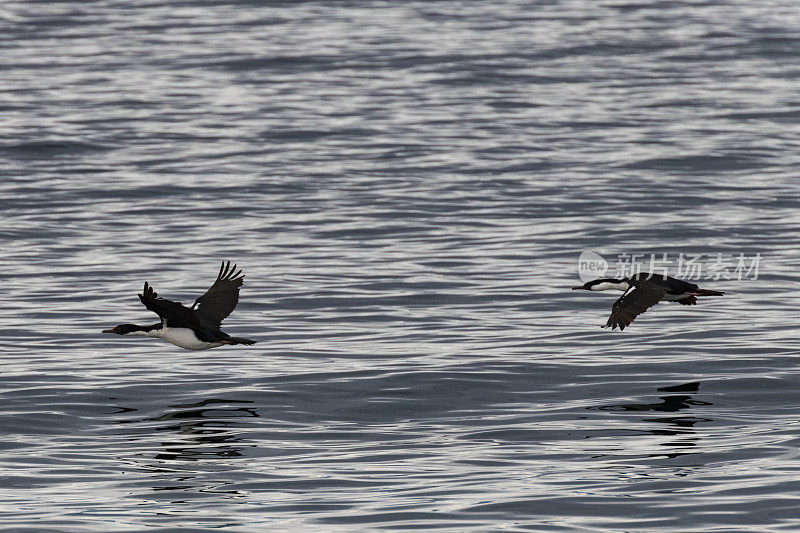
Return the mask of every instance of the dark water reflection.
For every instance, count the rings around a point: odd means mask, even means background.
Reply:
[[[642,418],[640,421],[654,423],[663,427],[647,430],[650,434],[658,436],[675,436],[680,438],[666,442],[660,442],[659,446],[686,448],[697,446],[700,436],[694,429],[697,424],[709,423],[714,422],[714,419],[683,415],[685,416],[665,416]],[[691,394],[675,394],[660,397],[658,403],[629,403],[617,405],[607,405],[586,408],[606,411],[671,413],[706,406],[712,406],[713,403],[695,399]],[[698,393],[701,382],[691,382],[679,385],[660,387],[657,391],[664,392]],[[668,453],[665,457],[672,458],[692,452]],[[657,454],[650,457],[657,457],[663,454]]]
[[[155,431],[175,432],[180,440],[173,442],[162,442],[164,451],[156,455],[155,459],[193,461],[201,460],[207,456],[216,457],[241,457],[243,447],[234,445],[242,440],[235,430],[237,426],[235,418],[259,416],[253,408],[232,408],[214,407],[206,409],[201,408],[209,405],[235,403],[253,403],[245,401],[229,401],[217,399],[209,399],[197,403],[171,406],[180,409],[142,422],[163,422],[167,424],[153,427]]]

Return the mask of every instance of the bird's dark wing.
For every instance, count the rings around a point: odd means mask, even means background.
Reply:
[[[647,284],[634,285],[613,304],[612,312],[605,327],[611,326],[613,330],[618,327],[622,330],[633,322],[638,315],[646,311],[661,300],[667,292],[665,288]]]
[[[169,327],[198,327],[199,323],[194,311],[184,306],[180,303],[171,301],[160,297],[146,281],[144,285],[143,293],[138,295],[141,301],[147,309],[152,311],[161,317]]]
[[[223,261],[216,280],[206,293],[197,299],[191,309],[197,308],[196,312],[199,319],[205,324],[218,327],[223,320],[230,315],[238,303],[239,289],[242,285],[244,276],[241,270],[237,272],[235,263],[231,269],[229,260],[227,263]]]

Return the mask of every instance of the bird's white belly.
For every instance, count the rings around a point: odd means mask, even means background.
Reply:
[[[164,327],[158,330],[154,330],[155,336],[180,347],[191,350],[201,350],[221,346],[224,344],[220,342],[206,342],[198,339],[193,330],[186,328],[174,328]]]

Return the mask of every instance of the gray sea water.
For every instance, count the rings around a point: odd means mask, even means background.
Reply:
[[[800,531],[800,359],[798,355],[798,255],[800,215],[800,12],[795,1],[285,1],[11,1],[0,3],[0,525],[8,531],[553,531]],[[761,256],[757,279],[709,279],[699,284],[727,293],[694,306],[657,305],[623,332],[602,329],[616,294],[576,292],[579,253],[592,249],[613,263],[619,253]],[[192,352],[152,339],[100,335],[115,324],[156,322],[135,296],[146,279],[166,297],[190,303],[211,284],[222,259],[236,261],[247,273],[239,307],[225,323],[227,333],[259,340],[259,344]]]

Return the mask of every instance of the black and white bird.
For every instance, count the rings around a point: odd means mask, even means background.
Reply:
[[[239,344],[252,345],[257,341],[236,337],[232,337],[220,329],[222,321],[231,314],[238,302],[239,290],[243,283],[244,274],[235,265],[231,268],[230,263],[223,260],[217,279],[207,291],[195,301],[190,309],[180,303],[161,298],[146,281],[142,294],[137,295],[147,309],[157,314],[161,319],[160,323],[149,326],[140,326],[133,324],[123,324],[101,332],[121,335],[142,336],[160,338],[185,349],[200,350],[222,346]]]
[[[723,296],[723,292],[699,288],[698,285],[663,275],[646,273],[642,272],[625,279],[602,278],[588,282],[583,285],[571,288],[575,290],[588,290],[592,291],[619,290],[625,293],[613,304],[611,314],[605,326],[614,329],[618,327],[622,330],[633,322],[638,315],[646,311],[660,301],[674,301],[684,305],[696,305],[698,296]]]

